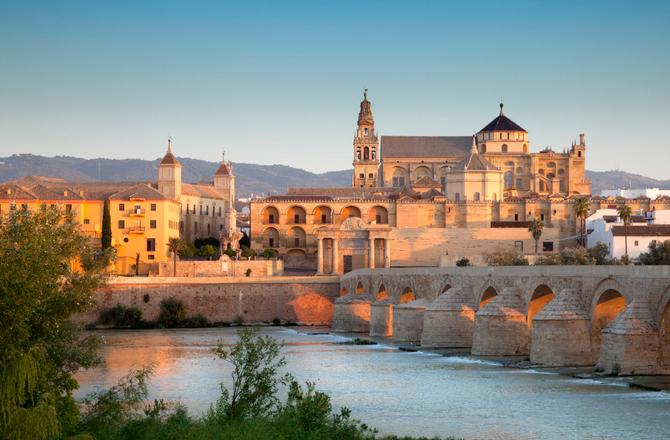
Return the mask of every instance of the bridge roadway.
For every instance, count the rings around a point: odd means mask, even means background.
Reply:
[[[340,297],[336,300],[332,326],[335,331],[362,332],[435,348],[469,348],[473,355],[527,355],[533,363],[549,366],[594,366],[596,371],[625,375],[670,374],[670,266],[517,266],[513,267],[469,267],[361,269],[340,276]]]

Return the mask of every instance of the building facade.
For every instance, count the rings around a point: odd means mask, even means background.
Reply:
[[[172,141],[168,141],[167,152],[158,165],[158,178],[156,182],[66,182],[61,179],[29,177],[0,185],[0,216],[18,209],[38,210],[46,206],[54,206],[73,216],[74,220],[81,225],[82,233],[99,243],[102,233],[102,222],[104,203],[109,202],[112,232],[112,244],[116,250],[115,271],[120,274],[139,274],[157,273],[159,263],[168,261],[171,257],[167,245],[170,239],[180,237],[191,243],[198,238],[214,237],[222,241],[224,246],[236,236],[235,181],[230,162],[222,160],[211,183],[190,184],[182,181],[181,174],[182,166],[172,152]]]

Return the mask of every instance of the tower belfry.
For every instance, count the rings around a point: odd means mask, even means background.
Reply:
[[[358,117],[357,126],[353,144],[354,150],[352,186],[357,187],[372,187],[377,186],[377,179],[379,164],[379,143],[376,131],[370,102],[367,97],[368,89],[365,89],[363,99],[360,104],[360,109]]]

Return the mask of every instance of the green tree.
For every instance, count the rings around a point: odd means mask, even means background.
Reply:
[[[637,260],[638,263],[644,265],[670,265],[670,240],[667,240],[661,243],[653,241],[649,244],[647,252],[640,254]]]
[[[280,356],[282,344],[270,337],[258,336],[256,329],[243,329],[238,332],[239,342],[232,347],[220,344],[213,351],[218,357],[231,364],[233,384],[230,391],[221,384],[222,395],[210,412],[220,420],[241,419],[247,419],[266,416],[279,407],[280,402],[277,396],[278,386],[287,385],[292,381],[292,376],[288,373],[281,376],[280,371],[286,364],[285,358]]]
[[[624,204],[617,209],[617,212],[624,225],[624,235],[625,251],[624,255],[627,262],[628,260],[628,225],[630,221],[632,215],[632,211],[630,206]]]
[[[575,200],[574,207],[575,218],[579,221],[579,243],[582,247],[586,247],[586,219],[589,214],[590,204],[588,198],[582,197]]]
[[[528,229],[532,236],[535,242],[535,254],[539,253],[538,252],[538,244],[542,234],[544,226],[544,222],[538,218],[535,218],[531,223]]]
[[[198,253],[200,256],[210,258],[216,256],[217,252],[217,248],[210,244],[206,244],[199,248]]]
[[[173,276],[176,277],[177,275],[177,256],[186,248],[186,243],[181,239],[177,237],[169,238],[167,245],[169,253],[172,255],[173,263]]]
[[[73,374],[81,368],[88,368],[100,362],[97,353],[98,339],[91,336],[81,336],[78,327],[70,322],[70,315],[85,311],[92,303],[91,291],[104,283],[103,271],[107,264],[106,255],[91,247],[89,240],[80,233],[79,227],[70,216],[63,216],[57,208],[49,208],[40,213],[23,210],[13,212],[0,220],[0,333],[0,439],[51,439],[73,434],[79,414],[71,393],[78,386]]]
[[[515,252],[506,251],[502,252],[495,252],[486,256],[486,259],[489,266],[525,266],[529,265],[528,260],[522,255]]]
[[[105,200],[103,208],[102,229],[101,243],[101,247],[103,251],[111,248],[112,244],[112,238],[111,217],[109,204],[109,200]]]

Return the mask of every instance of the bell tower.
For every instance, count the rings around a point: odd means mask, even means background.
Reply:
[[[352,186],[357,187],[373,187],[377,186],[377,177],[379,166],[379,143],[377,134],[375,131],[374,121],[371,109],[371,103],[367,98],[367,89],[364,90],[364,98],[361,102],[356,131],[353,144],[354,150]]]

